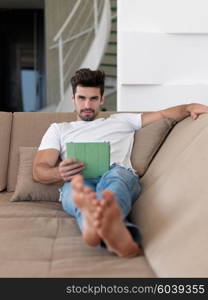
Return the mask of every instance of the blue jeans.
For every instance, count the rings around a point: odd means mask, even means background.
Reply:
[[[140,245],[141,243],[141,235],[138,227],[130,222],[128,217],[134,203],[137,199],[141,191],[141,187],[139,183],[138,176],[131,170],[119,165],[113,164],[107,172],[102,175],[104,176],[93,179],[84,179],[84,185],[92,188],[92,190],[96,192],[98,200],[102,200],[102,191],[105,189],[112,191],[120,208],[124,221],[125,225],[130,232],[134,240]],[[82,233],[83,227],[83,217],[81,212],[76,206],[72,200],[71,193],[72,193],[71,184],[70,182],[66,182],[61,189],[61,193],[60,195],[64,211],[76,218],[79,227]]]

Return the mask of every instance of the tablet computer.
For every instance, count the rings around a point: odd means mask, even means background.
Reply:
[[[79,161],[83,161],[85,165],[85,168],[82,173],[84,178],[96,178],[103,175],[105,172],[109,170],[110,164],[110,143],[108,142],[71,142],[66,144],[67,156],[67,158],[75,158]]]

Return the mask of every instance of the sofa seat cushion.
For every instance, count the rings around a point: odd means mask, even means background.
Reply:
[[[1,193],[0,196],[0,262],[1,266],[0,271],[0,277],[98,277],[155,277],[155,276],[145,257],[141,256],[131,259],[126,259],[120,258],[110,253],[104,249],[90,247],[84,243],[74,218],[63,212],[60,203],[54,202],[10,202],[11,193]]]
[[[14,193],[12,192],[1,192],[0,195],[0,218],[4,218],[9,217],[7,218],[18,217],[57,217],[68,217],[68,216],[63,210],[60,202],[37,201],[33,202],[34,201],[28,202],[27,201],[21,202],[11,202],[11,198],[13,197]]]
[[[188,118],[177,124],[170,134],[144,176],[141,181],[142,185],[142,193],[133,210],[133,218],[139,227],[143,235],[143,245],[146,256],[157,276],[162,277],[208,277],[208,262],[207,258],[208,248],[208,230],[207,225],[208,213],[208,186],[207,181],[208,159],[208,115],[201,115],[198,119],[194,121]]]

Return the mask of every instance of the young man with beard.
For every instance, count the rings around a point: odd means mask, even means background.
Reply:
[[[177,106],[155,112],[139,114],[135,113],[128,113],[114,114],[106,119],[99,117],[100,108],[104,101],[104,83],[105,75],[101,70],[79,69],[71,80],[73,92],[72,100],[77,114],[76,122],[55,123],[51,125],[43,137],[33,165],[33,177],[35,181],[47,184],[63,181],[64,185],[61,189],[61,199],[64,210],[71,215],[75,216],[85,242],[92,246],[102,246],[122,257],[132,257],[141,254],[141,235],[138,228],[127,219],[134,203],[138,197],[141,189],[138,176],[132,167],[130,159],[135,131],[159,119],[170,118],[180,121],[191,115],[194,120],[202,113],[208,113],[208,107],[200,104],[190,104]],[[93,179],[83,179],[81,174],[84,169],[84,162],[79,162],[74,158],[66,158],[66,142],[103,142],[110,141],[111,155],[110,169],[100,177]],[[57,165],[59,157],[63,160]]]

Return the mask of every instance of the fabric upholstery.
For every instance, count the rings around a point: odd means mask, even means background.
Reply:
[[[39,146],[42,137],[52,122],[66,122],[74,121],[76,117],[75,113],[40,113],[36,112],[28,113],[23,113],[15,113],[13,117],[12,137],[10,154],[9,159],[8,179],[7,188],[8,192],[14,191],[17,179],[17,175],[19,162],[19,147],[23,146],[30,147]],[[144,127],[135,134],[135,145],[132,154],[132,165],[138,171],[140,175],[144,175],[144,174],[152,159],[158,150],[161,144],[174,124],[174,122],[170,120],[161,120],[151,125]],[[101,112],[99,117],[107,117],[114,112]],[[28,131],[24,131],[26,127]]]
[[[59,184],[42,184],[34,181],[32,177],[32,170],[33,160],[37,151],[37,147],[20,147],[20,154],[18,174],[17,179],[17,183],[15,188],[15,192],[12,197],[11,201],[59,201]]]
[[[208,201],[207,197],[208,193],[207,177],[208,161],[208,115],[201,115],[198,119],[194,121],[189,117],[175,126],[164,143],[141,181],[143,190],[140,198],[133,209],[132,219],[139,225],[144,238],[143,243],[146,256],[156,274],[160,277],[208,277],[208,261],[206,258],[208,250],[208,237],[207,221]]]
[[[208,115],[201,115],[196,121],[187,118],[177,124],[163,141],[141,179],[142,193],[132,210],[132,219],[139,227],[143,236],[143,247],[145,256],[141,256],[130,259],[120,258],[102,249],[89,247],[83,241],[75,220],[64,212],[59,202],[43,201],[30,201],[10,202],[13,192],[0,192],[0,259],[1,263],[0,277],[143,277],[208,277],[208,262],[206,258],[208,250],[207,212],[208,208],[207,193],[208,145],[207,141],[208,131]],[[73,116],[68,113],[15,113],[13,122],[11,148],[9,159],[8,189],[14,190],[19,167],[19,147],[37,147],[43,134],[52,122],[71,121]],[[140,141],[135,138],[135,144]]]
[[[159,149],[159,148],[164,141],[170,131],[175,124],[175,120],[167,119],[163,119],[154,122],[151,124],[144,127],[137,131],[136,131],[134,139],[134,143],[131,156],[132,165],[139,175],[143,176],[148,168],[152,160]]]
[[[12,202],[9,200],[13,193],[6,193],[1,195],[0,208],[0,258],[1,264],[0,273],[0,277],[13,277],[17,278],[26,277],[63,277],[67,278],[84,277],[143,277],[156,277],[144,256],[140,256],[132,259],[119,258],[115,255],[103,249],[90,247],[84,243],[74,218],[63,212],[60,202]]]

